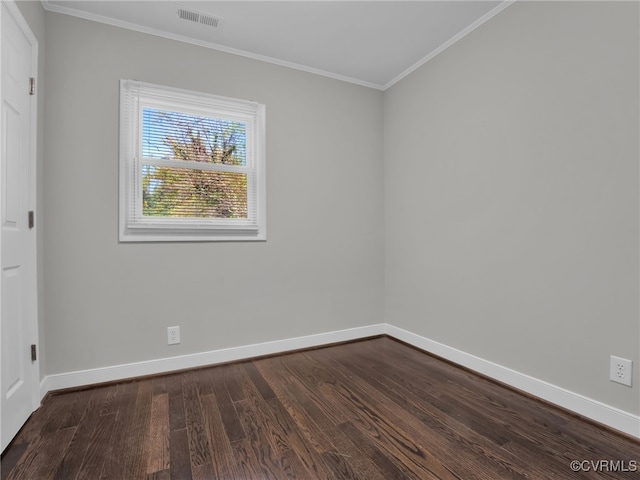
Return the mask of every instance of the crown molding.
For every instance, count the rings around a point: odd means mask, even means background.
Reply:
[[[450,39],[438,47],[426,56],[414,64],[382,87],[382,90],[386,90],[394,85],[428,62],[429,61],[450,47],[498,14],[517,1],[515,0],[506,0],[500,4],[470,25]]]

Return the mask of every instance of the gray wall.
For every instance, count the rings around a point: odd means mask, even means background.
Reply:
[[[386,322],[632,413],[639,413],[639,351],[638,244],[639,193],[638,2],[518,2],[385,92]],[[607,378],[611,353],[635,362],[634,389],[612,383]]]
[[[44,337],[45,328],[44,315],[44,260],[42,255],[44,246],[43,223],[43,207],[44,161],[44,98],[46,45],[45,36],[45,12],[40,1],[20,1],[16,3],[38,42],[38,69],[36,77],[38,110],[37,117],[37,128],[36,201],[37,254],[38,286],[38,310],[39,350],[40,374],[41,380],[45,375],[46,355]]]
[[[382,92],[224,53],[57,14],[47,13],[45,180],[44,308],[46,313],[47,375],[206,351],[373,324],[383,322],[383,197]],[[263,243],[208,243],[118,244],[118,131],[119,81],[121,77],[256,101],[267,104],[268,241]],[[181,325],[182,344],[167,347],[166,326]]]

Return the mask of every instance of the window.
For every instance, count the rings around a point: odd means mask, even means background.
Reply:
[[[169,88],[131,80],[121,80],[120,92],[120,241],[203,241],[266,240],[265,207],[265,106],[258,103]]]

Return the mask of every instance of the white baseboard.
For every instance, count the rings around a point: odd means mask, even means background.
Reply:
[[[180,356],[66,373],[50,375],[43,379],[40,386],[42,398],[50,391],[83,386],[131,378],[211,365],[313,347],[385,334],[510,386],[632,436],[640,438],[640,416],[624,411],[527,375],[464,352],[389,324],[377,324],[366,326],[287,339]]]
[[[640,439],[640,416],[624,411],[519,372],[483,359],[413,333],[391,325],[387,325],[387,334],[392,337],[486,376],[551,403],[605,425]]]
[[[51,375],[44,378],[41,383],[41,393],[42,399],[50,391],[83,386],[137,377],[224,363],[233,361],[313,347],[385,334],[386,330],[386,324],[371,325],[305,336],[250,345],[229,348],[180,356],[119,365]]]

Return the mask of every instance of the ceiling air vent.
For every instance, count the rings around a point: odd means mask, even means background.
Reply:
[[[200,15],[200,23],[203,24],[216,28],[217,28],[220,20],[219,18],[206,15]]]
[[[214,28],[218,28],[222,22],[222,18],[217,17],[195,11],[182,8],[179,8],[177,12],[179,18],[185,20],[209,26]]]

